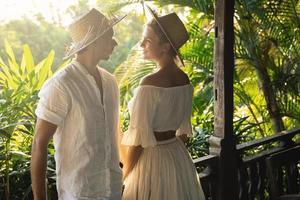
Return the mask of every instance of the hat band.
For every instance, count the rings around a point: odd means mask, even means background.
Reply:
[[[123,16],[118,18],[115,16],[114,15],[112,19],[106,21],[106,20],[104,21],[108,23],[104,25],[108,28],[104,29],[101,29],[102,26],[103,28],[103,21],[97,26],[98,28],[98,30],[96,31],[95,32],[96,26],[89,26],[89,27],[86,33],[82,39],[78,41],[73,41],[70,46],[71,47],[67,48],[65,57],[62,59],[66,59],[83,49],[102,36],[111,28],[116,24],[126,17],[126,15]]]

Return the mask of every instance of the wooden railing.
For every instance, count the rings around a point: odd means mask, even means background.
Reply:
[[[252,200],[257,199],[262,200],[269,199],[269,192],[268,179],[266,169],[265,158],[272,154],[288,149],[298,144],[296,140],[295,135],[300,136],[300,128],[289,131],[284,131],[258,140],[236,145],[236,154],[238,162],[238,185],[237,191],[241,200]],[[216,193],[218,185],[218,157],[213,155],[209,155],[204,157],[194,160],[195,166],[199,170],[201,183],[207,199],[216,199]]]
[[[199,174],[202,186],[204,192],[207,197],[211,197],[212,199],[216,199],[214,189],[215,188],[217,187],[217,173],[216,175],[218,164],[218,156],[212,155],[208,155],[194,160],[194,163],[196,167],[198,172],[201,171]]]

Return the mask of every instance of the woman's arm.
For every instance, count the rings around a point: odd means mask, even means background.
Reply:
[[[183,142],[184,143],[188,140],[188,136],[185,134],[178,136]]]
[[[140,146],[129,146],[127,151],[127,155],[125,159],[123,160],[125,161],[123,167],[123,181],[133,169],[137,162],[143,150],[142,146],[138,145]]]
[[[118,133],[118,145],[119,153],[120,161],[122,164],[123,166],[127,155],[128,148],[129,147],[121,144],[122,138],[124,133],[122,133],[121,128],[119,128]]]

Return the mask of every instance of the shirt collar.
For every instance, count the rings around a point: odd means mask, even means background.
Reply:
[[[91,76],[84,65],[83,65],[74,59],[74,60],[71,61],[72,64],[77,68],[84,74],[90,76]],[[101,66],[100,68],[98,64],[97,66],[96,66],[100,73],[101,73],[101,69],[102,71]]]
[[[73,61],[71,63],[82,73],[88,76],[90,76],[90,75],[87,70],[82,64],[75,60],[71,60]]]

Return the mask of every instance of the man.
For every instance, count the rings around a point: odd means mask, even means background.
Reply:
[[[67,54],[66,58],[76,55],[74,60],[65,68],[60,71],[45,83],[39,93],[40,99],[36,111],[37,119],[35,135],[32,146],[31,168],[32,186],[35,200],[46,200],[46,187],[45,182],[47,162],[47,146],[52,136],[54,140],[57,181],[58,198],[62,200],[117,200],[121,199],[122,174],[119,164],[117,126],[118,128],[119,96],[117,84],[113,76],[97,66],[98,61],[108,59],[117,43],[113,38],[114,33],[112,27],[121,20],[110,20],[94,8],[70,25],[69,30],[73,43]]]

